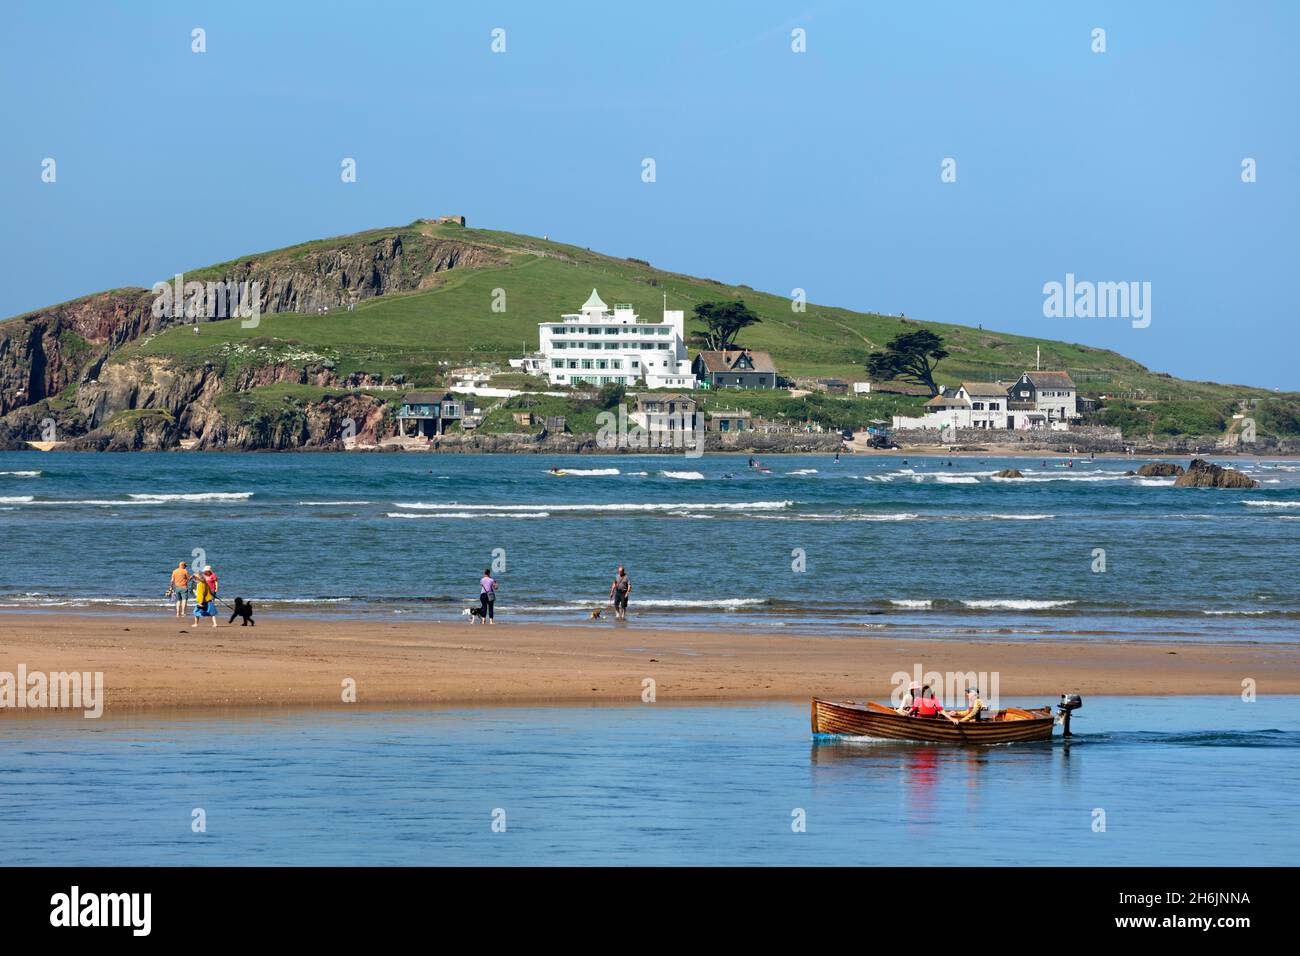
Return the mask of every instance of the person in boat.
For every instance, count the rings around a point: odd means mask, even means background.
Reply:
[[[631,587],[630,579],[623,566],[618,566],[616,576],[611,585],[610,600],[614,607],[616,620],[625,620]]]
[[[921,694],[914,707],[911,715],[923,718],[936,718],[940,716],[947,716],[941,703],[935,696],[933,690],[928,685],[922,689]]]
[[[905,715],[912,713],[918,699],[918,693],[921,689],[921,684],[917,681],[912,681],[909,685],[907,693],[904,695],[900,704],[896,709],[897,713]]]
[[[987,704],[981,699],[977,688],[968,688],[966,692],[967,705],[965,709],[951,714],[944,713],[946,717],[954,723],[962,723],[980,720],[983,712],[987,710]]]

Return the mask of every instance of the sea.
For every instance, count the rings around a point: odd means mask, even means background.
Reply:
[[[6,865],[777,865],[858,865],[900,869],[951,867],[992,880],[1007,864],[1060,867],[1065,893],[1070,868],[1088,866],[1293,865],[1300,848],[1293,803],[1300,779],[1300,698],[1261,696],[1249,703],[1237,697],[1085,698],[1070,740],[975,748],[813,737],[805,705],[607,706],[381,711],[262,712],[0,719],[0,836]]]
[[[224,597],[253,601],[259,615],[449,620],[475,602],[485,567],[500,581],[497,613],[502,620],[576,622],[606,602],[617,566],[625,565],[633,583],[631,620],[668,627],[716,626],[854,635],[869,631],[900,637],[1291,642],[1300,631],[1300,464],[1293,461],[1226,460],[1261,483],[1251,490],[1174,488],[1172,479],[1127,475],[1147,459],[993,458],[771,456],[752,469],[746,456],[631,456],[449,455],[406,453],[33,453],[0,453],[0,620],[6,611],[129,613],[163,609],[169,574],[180,560],[216,568]],[[996,477],[1008,467],[1021,470],[1022,480]]]
[[[753,469],[745,456],[461,456],[414,454],[29,453],[0,453],[0,643],[7,613],[169,614],[162,595],[178,560],[215,566],[225,595],[250,599],[263,626],[279,618],[451,620],[475,600],[485,567],[500,580],[499,619],[577,623],[605,601],[617,565],[633,579],[630,625],[922,639],[1295,643],[1300,632],[1300,466],[1290,461],[1232,460],[1261,484],[1253,490],[1174,489],[1172,479],[1129,476],[1143,459],[770,456]],[[1300,697],[1086,698],[1068,740],[980,748],[814,737],[804,704],[110,712],[98,720],[55,715],[0,720],[0,843],[12,864],[451,864],[832,864],[905,866],[1293,864],[1300,846],[1291,797],[1300,785]]]

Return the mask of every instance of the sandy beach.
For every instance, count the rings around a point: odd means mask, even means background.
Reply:
[[[1043,696],[1045,704],[1065,690],[1091,695],[1240,694],[1243,678],[1255,678],[1259,694],[1300,694],[1300,648],[1296,645],[1186,645],[979,640],[948,642],[665,629],[601,623],[568,627],[500,623],[494,627],[441,623],[268,619],[257,627],[196,627],[170,617],[19,614],[0,616],[0,672],[102,671],[106,716],[142,708],[341,707],[343,681],[354,679],[359,706],[486,705],[641,701],[644,678],[653,678],[658,702],[801,700],[817,695],[887,698],[895,671],[997,672],[1002,696]],[[5,710],[3,716],[40,716],[49,711]]]

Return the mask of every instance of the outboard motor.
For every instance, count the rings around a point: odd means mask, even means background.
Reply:
[[[1070,722],[1072,712],[1082,707],[1082,697],[1077,694],[1062,694],[1058,707],[1058,714],[1063,725],[1063,737],[1071,736]]]

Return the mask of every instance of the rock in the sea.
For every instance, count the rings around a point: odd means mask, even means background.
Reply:
[[[1133,477],[1137,476],[1137,472],[1132,470],[1128,470],[1124,472],[1124,477]]]
[[[1002,478],[1023,478],[1024,476],[1018,469],[1007,469],[998,472],[993,475],[993,477]]]
[[[1201,459],[1194,459],[1189,465],[1185,473],[1178,477],[1174,483],[1175,487],[1251,488],[1258,487],[1258,482],[1238,470],[1227,469]]]
[[[1138,468],[1136,475],[1142,477],[1175,477],[1183,475],[1185,471],[1181,465],[1165,462],[1152,462],[1143,465]]]

